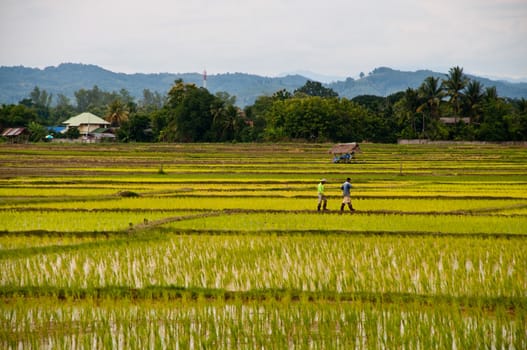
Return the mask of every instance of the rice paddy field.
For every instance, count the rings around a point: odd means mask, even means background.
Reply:
[[[332,164],[329,144],[76,144],[0,145],[0,349],[385,349],[527,349],[527,148],[523,146],[481,145],[361,145],[362,151],[351,164]],[[352,201],[356,212],[340,211],[341,195],[340,186],[348,176],[352,179]],[[318,212],[316,186],[321,178],[327,178],[328,211]]]

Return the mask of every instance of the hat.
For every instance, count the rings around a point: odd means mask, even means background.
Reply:
[[[328,181],[324,178],[320,180],[320,182],[324,182]]]

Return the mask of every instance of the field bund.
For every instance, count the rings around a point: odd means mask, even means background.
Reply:
[[[468,348],[527,349],[527,148],[517,145],[361,145],[362,151],[351,164],[332,164],[329,144],[286,144],[72,144],[0,145],[0,347],[8,349],[29,348],[57,349],[234,348],[394,349]],[[352,202],[356,212],[340,211],[341,195],[340,186],[348,176],[352,179]],[[322,177],[327,179],[328,212],[317,212],[317,184]]]

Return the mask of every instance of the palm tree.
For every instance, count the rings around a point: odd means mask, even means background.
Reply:
[[[455,118],[459,117],[461,105],[463,94],[462,92],[465,88],[468,82],[468,78],[465,77],[463,73],[463,68],[457,66],[450,69],[446,80],[443,80],[442,85],[446,93],[450,98],[449,102],[452,108]]]
[[[239,108],[233,105],[220,105],[212,108],[211,112],[213,116],[213,124],[217,134],[216,136],[218,140],[223,141],[230,141],[235,139],[237,133],[242,126],[243,118],[243,111]]]
[[[417,108],[417,112],[421,113],[421,112],[425,111],[428,113],[423,113],[422,134],[425,132],[425,114],[429,114],[428,115],[430,119],[439,119],[440,113],[439,109],[441,101],[444,96],[443,90],[439,83],[439,79],[432,76],[426,78],[418,90],[418,96],[425,101]]]
[[[484,98],[483,87],[479,81],[472,80],[466,85],[465,96],[465,104],[467,112],[467,115],[471,118],[471,122],[479,122],[481,110],[481,104]]]
[[[124,121],[128,120],[129,112],[127,107],[120,99],[116,99],[108,106],[107,111],[105,118],[108,122],[110,122],[112,126],[116,126],[119,127]]]
[[[488,87],[486,88],[484,96],[487,101],[497,100],[498,99],[498,95],[497,90],[495,86],[491,86],[493,87]]]
[[[418,91],[411,88],[407,88],[402,99],[396,105],[399,111],[400,118],[399,123],[404,124],[410,123],[414,134],[417,134],[416,123],[416,119],[417,115],[416,112],[421,103],[418,95]]]
[[[521,98],[518,102],[518,109],[520,113],[527,113],[527,99],[523,98]]]
[[[223,130],[223,136],[228,140],[234,140],[238,131],[243,126],[239,124],[243,123],[243,113],[241,109],[237,107],[231,105],[226,107],[225,112],[225,116],[222,124]]]

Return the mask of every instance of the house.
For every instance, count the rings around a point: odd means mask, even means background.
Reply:
[[[1,135],[1,136],[5,138],[11,143],[27,143],[29,139],[29,130],[24,127],[18,127],[16,128],[8,128],[3,131]]]
[[[67,126],[63,132],[64,134],[69,128],[74,127],[78,129],[81,135],[87,135],[97,129],[103,128],[107,128],[111,123],[89,112],[85,112],[70,118],[62,123]]]
[[[461,122],[465,124],[470,124],[471,122],[470,118],[466,117],[442,117],[441,116],[440,121],[447,125],[452,125]]]

